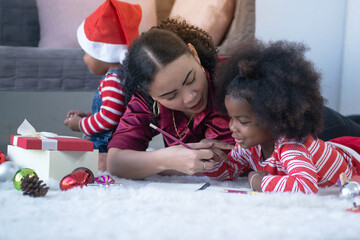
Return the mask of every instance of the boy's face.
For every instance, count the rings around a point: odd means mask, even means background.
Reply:
[[[84,62],[87,66],[90,72],[96,75],[105,75],[109,69],[109,66],[110,64],[99,60],[94,58],[88,54],[86,52],[83,57]]]
[[[233,132],[232,136],[237,144],[246,149],[260,144],[263,150],[273,152],[273,138],[269,130],[264,127],[261,121],[258,120],[255,114],[246,100],[237,98],[227,95],[225,98],[225,106],[230,117],[229,128]]]

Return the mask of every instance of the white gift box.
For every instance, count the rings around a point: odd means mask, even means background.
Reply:
[[[96,149],[92,151],[68,151],[46,150],[40,150],[24,149],[16,146],[8,145],[7,154],[9,159],[13,161],[21,168],[29,168],[34,170],[37,174],[40,179],[46,181],[51,178],[59,181],[65,176],[69,174],[77,168],[81,167],[85,167],[92,171],[95,177],[97,177],[98,169],[98,150]]]
[[[39,133],[25,120],[18,129],[18,135],[11,135],[11,145],[8,145],[7,154],[8,158],[19,166],[19,168],[28,168],[33,169],[41,180],[46,181],[51,178],[59,181],[65,176],[73,172],[76,168],[83,167],[87,168],[93,173],[95,178],[98,174],[98,163],[99,153],[97,149],[93,149],[93,142],[83,139],[73,137],[59,136],[53,133],[41,132]]]

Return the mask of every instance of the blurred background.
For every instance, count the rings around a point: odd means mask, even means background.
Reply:
[[[322,74],[322,93],[328,101],[327,105],[345,115],[360,114],[360,13],[360,0],[354,0],[244,0],[235,0],[236,4],[254,4],[255,23],[254,27],[255,37],[265,41],[274,40],[286,40],[302,42],[308,46],[311,50],[306,54]],[[6,146],[10,143],[10,134],[16,134],[16,130],[25,118],[39,131],[46,131],[55,132],[62,135],[69,135],[82,137],[80,133],[74,133],[63,125],[67,110],[78,109],[86,112],[90,111],[94,91],[64,92],[20,91],[0,91],[0,150],[6,153]],[[161,1],[156,1],[158,18],[160,19],[168,15],[174,0]],[[5,16],[1,12],[0,17]],[[4,60],[0,58],[0,62]]]

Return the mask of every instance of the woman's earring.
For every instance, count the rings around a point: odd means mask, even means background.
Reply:
[[[159,103],[155,100],[154,99],[153,108],[153,113],[155,117],[158,117],[160,114],[160,107]]]
[[[201,66],[202,71],[205,73],[205,70],[203,66]]]

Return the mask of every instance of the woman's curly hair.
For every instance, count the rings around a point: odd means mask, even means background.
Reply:
[[[134,93],[138,92],[147,99],[149,109],[152,109],[153,101],[147,92],[149,86],[154,79],[154,77],[161,68],[167,64],[175,60],[185,54],[191,54],[190,50],[187,44],[190,43],[195,47],[203,67],[209,71],[211,76],[217,63],[217,51],[210,36],[206,32],[199,28],[188,24],[183,20],[170,19],[166,19],[146,32],[142,33],[139,38],[134,41],[129,48],[127,56],[124,62],[124,66],[128,71],[125,84],[125,102],[128,103]]]
[[[322,110],[324,106],[324,99],[321,94],[320,89],[320,75],[315,69],[312,63],[307,60],[304,55],[307,49],[304,44],[284,41],[271,42],[267,44],[258,40],[254,42],[240,45],[229,59],[217,66],[215,76],[216,95],[219,111],[226,112],[224,101],[226,96],[230,96],[235,98],[244,99],[249,103],[259,119],[262,120],[265,126],[272,130],[273,137],[276,139],[281,136],[294,139],[301,140],[305,139],[309,134],[316,138],[322,129]]]

